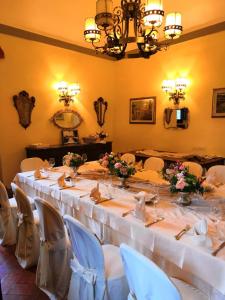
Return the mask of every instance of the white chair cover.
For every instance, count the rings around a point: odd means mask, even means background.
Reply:
[[[53,300],[60,299],[66,299],[68,292],[71,275],[70,264],[70,260],[72,257],[71,247],[62,217],[56,209],[50,204],[48,202],[37,197],[35,201],[40,220],[40,255],[37,268],[36,277],[36,285],[42,290]]]
[[[124,160],[127,164],[132,165],[136,164],[135,163],[135,155],[130,153],[126,153],[121,156],[121,160]]]
[[[70,216],[66,215],[64,219],[69,229],[72,246],[75,257],[71,262],[72,274],[69,291],[68,300],[72,300],[76,299],[83,300],[123,300],[127,299],[129,290],[123,270],[122,263],[119,253],[119,248],[112,245],[107,245],[101,246],[97,238],[80,223]]]
[[[31,171],[37,169],[42,168],[44,164],[44,162],[41,158],[37,157],[33,157],[31,158],[27,158],[21,161],[20,167],[21,171],[22,172]]]
[[[125,271],[130,289],[130,293],[128,299],[133,300],[200,300],[204,300],[208,299],[207,296],[198,290],[184,282],[175,278],[171,281],[163,271],[159,267],[146,257],[136,251],[125,244],[121,244],[120,249],[124,266]],[[173,281],[175,285],[171,282]]]
[[[208,169],[206,176],[206,180],[209,181],[207,182],[213,184],[217,186],[225,184],[225,166],[223,165],[217,165]]]
[[[151,157],[147,159],[146,160],[144,163],[144,170],[149,170],[160,171],[162,170],[164,166],[164,162],[163,159],[156,157]]]
[[[12,190],[16,200],[18,209],[18,223],[17,238],[17,242],[15,254],[17,258],[18,262],[23,269],[28,268],[37,264],[39,256],[39,250],[40,246],[39,237],[39,218],[36,210],[32,211],[30,202],[28,198],[20,188],[15,184],[11,183]]]
[[[2,246],[9,245],[14,245],[16,242],[17,217],[17,207],[16,200],[13,198],[8,199],[8,195],[5,187],[3,183],[0,181],[0,243]]]
[[[183,165],[186,167],[188,167],[190,173],[194,175],[198,178],[200,178],[202,176],[203,170],[202,166],[200,164],[193,162],[185,161],[187,162],[183,162]]]

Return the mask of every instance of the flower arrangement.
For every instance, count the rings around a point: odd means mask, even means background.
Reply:
[[[63,165],[65,165],[69,167],[76,168],[77,168],[83,164],[84,164],[85,160],[83,157],[78,154],[70,152],[68,152],[63,158]]]
[[[203,193],[204,189],[202,185],[202,180],[197,178],[196,176],[190,173],[188,167],[185,167],[182,163],[178,162],[175,165],[173,164],[168,168],[163,171],[163,177],[170,182],[170,191],[173,193],[181,192],[186,193],[194,193],[198,192]]]
[[[132,166],[127,164],[125,161],[121,160],[117,160],[114,165],[114,169],[113,171],[116,176],[122,178],[128,178],[130,176],[135,174],[136,172],[135,168]]]
[[[106,153],[105,154],[99,161],[99,162],[103,167],[107,168],[113,173],[114,168],[114,164],[116,163],[119,158],[115,153],[111,152],[110,154]]]

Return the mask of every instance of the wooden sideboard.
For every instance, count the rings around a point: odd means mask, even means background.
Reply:
[[[110,142],[103,143],[81,144],[56,145],[52,145],[48,147],[38,147],[36,148],[31,146],[27,147],[26,148],[26,154],[28,158],[31,157],[39,157],[43,159],[55,158],[55,166],[59,166],[62,165],[62,160],[63,156],[67,154],[69,152],[77,153],[81,155],[86,152],[88,159],[88,161],[98,160],[101,154],[108,152],[109,154],[112,150],[112,142],[108,141]]]

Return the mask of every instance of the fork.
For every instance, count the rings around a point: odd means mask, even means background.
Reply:
[[[179,233],[174,236],[176,240],[179,240],[185,233],[191,229],[191,226],[190,225],[186,225],[184,229],[182,229]]]

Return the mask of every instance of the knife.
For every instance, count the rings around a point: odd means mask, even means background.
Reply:
[[[212,253],[213,256],[216,256],[219,251],[222,250],[223,247],[224,249],[225,245],[225,241],[221,243],[216,250],[215,249]]]
[[[143,225],[145,225],[145,227],[148,227],[159,222],[164,220],[166,218],[162,217],[158,217],[160,218],[155,219],[152,221],[147,222]]]

